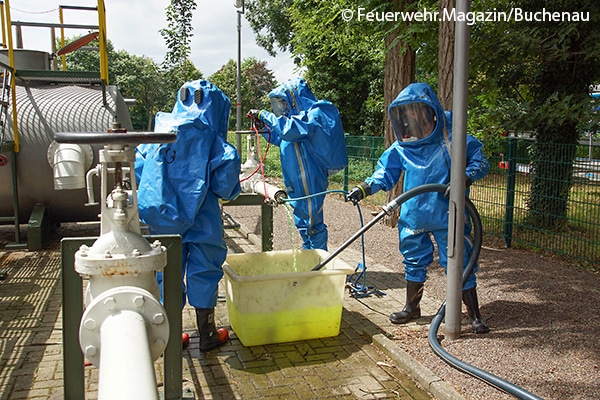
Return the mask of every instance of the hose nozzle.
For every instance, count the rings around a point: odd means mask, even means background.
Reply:
[[[387,215],[389,216],[393,214],[394,212],[400,208],[401,203],[398,202],[398,197],[382,207],[382,211]]]
[[[277,192],[276,192],[274,196],[274,199],[277,204],[283,204],[285,199],[287,198],[287,194],[285,191],[281,190]]]

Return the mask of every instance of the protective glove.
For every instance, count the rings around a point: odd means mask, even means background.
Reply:
[[[362,199],[371,194],[371,189],[369,185],[363,182],[355,187],[347,194],[346,199],[347,201],[351,201],[356,206]]]
[[[252,109],[248,111],[247,116],[252,119],[253,124],[256,128],[260,129],[264,127],[264,123],[260,119],[260,114],[261,110]]]
[[[260,112],[262,110],[252,109],[248,111],[247,116],[254,120],[258,121],[261,119],[259,118]]]

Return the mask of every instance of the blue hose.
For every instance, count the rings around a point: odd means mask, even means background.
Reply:
[[[282,203],[283,202],[288,202],[300,200],[304,200],[310,198],[328,194],[331,193],[341,193],[346,194],[347,192],[343,190],[328,190],[326,191],[317,193],[305,196],[293,198],[281,198]]]

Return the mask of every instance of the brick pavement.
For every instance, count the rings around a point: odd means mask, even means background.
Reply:
[[[232,331],[231,340],[217,350],[204,354],[199,351],[194,310],[187,305],[183,311],[183,329],[191,335],[190,345],[183,353],[184,396],[199,399],[256,399],[260,398],[299,399],[343,398],[350,399],[379,399],[383,398],[461,400],[457,392],[417,363],[386,338],[387,312],[403,307],[397,300],[404,298],[403,283],[391,282],[399,276],[369,260],[368,282],[387,293],[384,297],[371,296],[358,301],[345,294],[340,336],[335,337],[261,346],[244,347]],[[7,270],[8,278],[0,282],[0,399],[63,399],[60,252],[57,248],[60,236],[74,237],[98,235],[98,224],[64,224],[43,251],[0,251],[0,267]],[[256,252],[258,247],[243,232],[227,230],[230,250],[237,252]],[[86,399],[97,398],[98,369],[93,366],[85,366]],[[219,302],[216,309],[217,324],[229,327],[225,302]],[[340,256],[351,265],[355,265],[361,256],[349,250]],[[0,246],[4,247],[13,232],[6,227],[0,227]],[[435,313],[438,306],[426,298],[421,302],[425,313]],[[161,382],[162,364],[156,361],[157,381]]]

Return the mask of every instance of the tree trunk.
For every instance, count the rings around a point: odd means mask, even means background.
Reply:
[[[384,70],[384,91],[385,119],[385,142],[386,148],[390,146],[396,140],[387,111],[390,104],[404,87],[415,81],[415,51],[408,46],[403,50],[404,44],[399,40],[394,43],[400,33],[398,29],[394,29],[385,39],[386,56]],[[403,178],[398,183],[392,190],[387,193],[386,197],[387,203],[398,197],[402,192]],[[391,216],[383,218],[383,223],[388,226],[393,227],[397,226],[398,218],[398,211]],[[400,1],[394,0],[394,10],[401,10]]]
[[[153,129],[154,113],[148,111],[147,118],[148,116],[147,125],[147,131],[152,131]]]
[[[447,21],[443,19],[440,22],[438,38],[438,87],[437,96],[444,110],[451,110],[453,99],[453,83],[454,51],[455,27],[454,21]],[[442,16],[444,9],[453,9],[456,5],[456,0],[440,0],[439,12]]]

